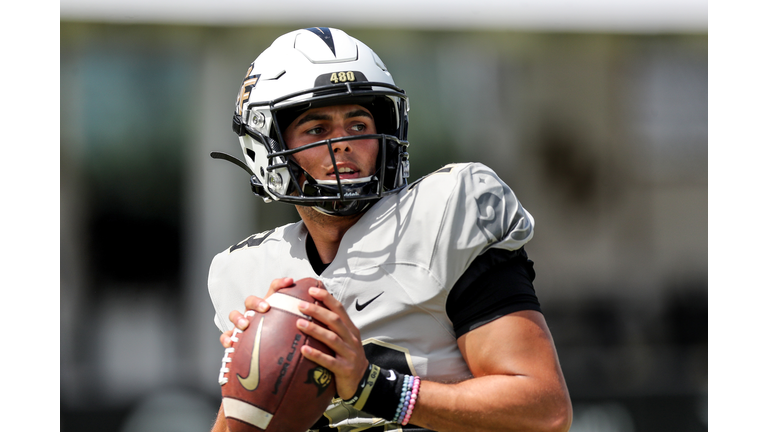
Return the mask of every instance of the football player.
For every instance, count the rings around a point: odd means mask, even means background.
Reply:
[[[311,294],[328,308],[304,304],[302,312],[328,327],[297,318],[297,327],[333,349],[334,357],[304,346],[301,354],[334,373],[338,396],[312,429],[355,431],[368,430],[487,430],[568,431],[572,415],[570,399],[551,336],[533,288],[534,269],[523,247],[533,236],[534,221],[508,186],[489,167],[476,163],[452,164],[409,184],[408,97],[394,82],[383,61],[366,45],[338,29],[319,27],[295,31],[280,37],[250,65],[237,97],[233,123],[243,151],[244,162],[221,153],[214,156],[235,162],[251,174],[251,189],[264,200],[294,204],[302,220],[249,237],[220,253],[212,260],[208,284],[223,347],[230,347],[233,328],[247,328],[242,308],[266,311],[269,305],[262,299],[304,277],[318,278],[328,290],[316,290]],[[223,404],[213,430],[226,430]]]

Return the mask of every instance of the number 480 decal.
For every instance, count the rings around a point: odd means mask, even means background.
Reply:
[[[353,71],[349,71],[345,72],[336,72],[332,73],[329,79],[334,84],[338,83],[351,82],[356,80],[355,75]]]

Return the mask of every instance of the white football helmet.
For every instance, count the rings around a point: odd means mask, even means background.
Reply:
[[[383,62],[369,47],[338,29],[316,27],[291,32],[276,39],[249,67],[237,97],[232,127],[239,137],[245,163],[230,156],[216,152],[211,156],[234,162],[250,173],[252,191],[268,202],[274,200],[292,204],[312,206],[327,214],[348,215],[360,212],[383,196],[397,192],[408,185],[409,163],[407,150],[408,100],[403,90],[397,87]],[[288,150],[283,135],[286,128],[301,113],[311,108],[342,104],[357,104],[365,107],[372,113],[378,134],[335,138]],[[378,167],[374,176],[352,180],[341,179],[333,154],[332,144],[339,141],[376,138],[379,142]],[[315,180],[293,160],[294,153],[318,146],[328,147],[334,165],[336,180]],[[306,180],[303,185],[298,183],[302,173]]]

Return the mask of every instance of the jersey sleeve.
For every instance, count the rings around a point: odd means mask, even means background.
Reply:
[[[295,224],[289,224],[250,236],[215,255],[210,264],[208,275],[208,291],[215,312],[214,323],[222,333],[232,329],[233,325],[229,320],[229,313],[234,310],[244,311],[244,300],[248,295],[265,296],[272,279],[289,275],[298,279],[312,269],[308,264],[302,264],[300,258],[290,256],[289,250],[293,246],[284,239],[286,231],[290,231],[292,237],[296,237],[301,225]],[[281,260],[265,259],[272,256],[284,256]]]
[[[449,290],[476,258],[491,248],[510,251],[518,250],[532,238],[534,229],[534,219],[523,207],[511,189],[490,168],[478,163],[472,163],[445,167],[451,169],[448,178],[438,178],[434,180],[452,183],[449,195],[445,200],[439,234],[436,239],[431,262],[431,267]]]
[[[237,304],[232,302],[230,298],[233,294],[232,290],[225,289],[233,284],[228,278],[229,276],[226,255],[229,251],[225,251],[216,255],[213,260],[209,269],[208,282],[209,293],[214,309],[214,323],[222,333],[232,329],[232,324],[227,320],[228,316],[227,305],[235,304],[235,307],[229,306],[230,311],[239,308]]]

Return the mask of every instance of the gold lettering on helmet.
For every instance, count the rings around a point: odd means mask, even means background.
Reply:
[[[351,82],[355,81],[355,75],[353,71],[348,71],[344,72],[336,72],[332,73],[329,80],[334,84],[339,83]]]
[[[237,114],[242,115],[244,103],[249,99],[251,90],[256,84],[261,74],[250,75],[254,68],[254,64],[252,63],[249,68],[244,79],[237,97],[236,106]]]

